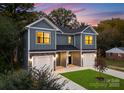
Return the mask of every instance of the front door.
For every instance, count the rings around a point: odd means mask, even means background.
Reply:
[[[69,56],[68,59],[68,64],[72,64],[71,60],[71,56]]]

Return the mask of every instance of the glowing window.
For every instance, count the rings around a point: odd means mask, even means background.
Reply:
[[[71,36],[68,36],[68,44],[71,44],[72,40]]]
[[[93,37],[88,35],[86,36],[85,37],[85,43],[86,45],[93,44]]]
[[[46,32],[37,32],[36,36],[37,34],[37,43],[44,44],[50,44],[50,33]]]

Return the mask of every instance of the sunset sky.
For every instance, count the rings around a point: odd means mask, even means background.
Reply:
[[[114,3],[116,4],[112,3],[107,3],[109,4],[105,3],[97,4],[93,3],[95,4],[91,3],[93,4],[79,3],[57,3],[59,4],[55,3],[42,3],[38,4],[35,4],[35,10],[38,11],[42,11],[48,14],[53,10],[58,8],[62,7],[66,9],[72,10],[74,14],[75,13],[77,15],[78,21],[88,23],[86,24],[96,25],[102,20],[113,18],[123,18],[124,20],[124,3]]]

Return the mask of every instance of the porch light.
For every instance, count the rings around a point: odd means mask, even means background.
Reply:
[[[72,54],[68,54],[69,58],[71,55]]]
[[[95,59],[96,58],[96,54],[94,54]]]
[[[81,57],[82,58],[85,56],[82,54]]]
[[[54,57],[54,59],[55,61],[57,57],[58,59],[58,54],[57,53]]]
[[[33,66],[32,65],[33,58],[30,58],[29,61],[29,67]]]

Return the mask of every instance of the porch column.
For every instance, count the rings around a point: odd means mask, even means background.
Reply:
[[[67,51],[66,54],[66,67],[69,67],[67,66],[68,64],[68,59],[69,51]]]
[[[54,59],[54,71],[56,70],[56,66],[57,62],[56,64],[57,60],[57,54],[55,52]]]

